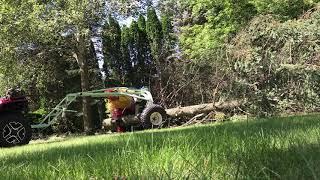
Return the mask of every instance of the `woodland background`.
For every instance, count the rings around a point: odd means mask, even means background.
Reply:
[[[0,94],[4,95],[8,88],[18,86],[25,90],[30,100],[31,110],[44,114],[58,103],[67,93],[99,89],[112,86],[147,87],[151,90],[157,102],[167,108],[213,102],[232,100],[239,100],[247,102],[236,112],[257,116],[269,116],[281,113],[302,112],[316,112],[320,110],[320,9],[319,0],[184,0],[143,1],[133,0],[122,1],[60,0],[36,0],[22,1],[0,0]],[[85,117],[84,129],[92,127],[91,117],[85,115],[91,112],[92,99],[84,99],[82,106]],[[82,119],[73,119],[75,124],[81,124]]]

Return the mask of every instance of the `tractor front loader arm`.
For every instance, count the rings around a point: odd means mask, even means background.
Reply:
[[[68,110],[68,106],[72,103],[76,101],[79,97],[103,98],[106,98],[110,96],[123,96],[123,95],[132,97],[137,99],[144,100],[148,102],[153,102],[153,99],[151,94],[148,90],[144,89],[135,89],[123,87],[118,87],[116,88],[111,88],[99,90],[90,91],[86,92],[73,93],[69,94],[50,112],[41,120],[39,124],[34,125],[30,126],[34,129],[42,129],[50,127],[52,125],[58,121],[59,117],[64,116],[62,115],[66,112],[76,112],[78,111],[74,111]]]

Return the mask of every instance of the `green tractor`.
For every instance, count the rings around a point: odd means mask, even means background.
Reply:
[[[0,147],[9,147],[28,144],[32,137],[32,129],[44,129],[49,127],[58,122],[58,120],[68,112],[77,112],[72,110],[68,110],[68,106],[79,98],[84,97],[89,97],[97,99],[101,98],[105,99],[109,97],[119,97],[123,96],[132,98],[133,102],[128,108],[118,109],[111,113],[111,117],[105,120],[104,123],[112,127],[114,131],[121,132],[125,131],[126,127],[138,125],[145,129],[150,128],[156,128],[161,127],[166,120],[166,112],[163,107],[154,103],[151,93],[145,89],[135,89],[123,87],[118,87],[114,88],[111,88],[86,92],[82,92],[69,94],[48,114],[40,120],[40,123],[36,124],[30,124],[34,120],[26,117],[32,117],[28,115],[28,102],[26,96],[21,91],[12,89],[8,91],[7,95],[0,99]]]

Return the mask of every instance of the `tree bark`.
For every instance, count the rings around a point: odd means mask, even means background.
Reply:
[[[90,102],[91,104],[91,98],[89,97],[83,97],[82,102],[83,114],[84,132],[88,134],[91,134],[93,131],[93,127],[92,118]],[[89,91],[89,78],[88,80],[89,74],[88,67],[87,63],[84,63],[82,67],[80,68],[81,76],[81,87],[83,92],[88,91]]]
[[[75,53],[73,55],[77,61],[78,64],[80,69],[81,81],[81,86],[82,92],[88,91],[90,90],[89,77],[88,61],[86,58],[87,48],[86,43],[86,39],[84,35],[77,35],[76,40],[77,38],[77,45]],[[83,121],[84,132],[87,134],[92,134],[93,132],[93,126],[91,110],[90,101],[91,103],[91,98],[89,97],[83,97],[82,100]]]
[[[184,107],[180,107],[169,109],[166,110],[167,114],[168,115],[172,117],[191,116],[192,116],[203,113],[208,113],[212,111],[219,110],[231,110],[240,106],[243,105],[243,102],[239,101],[229,101],[227,102],[213,103],[197,105]]]

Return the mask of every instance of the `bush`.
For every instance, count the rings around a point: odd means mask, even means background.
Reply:
[[[228,47],[228,51],[233,61],[234,67],[237,77],[235,80],[235,86],[242,87],[243,90],[237,93],[246,93],[250,103],[249,105],[251,112],[265,116],[285,111],[289,112],[304,111],[317,111],[320,107],[320,97],[319,93],[320,87],[320,69],[319,65],[320,53],[319,41],[320,37],[320,30],[319,26],[320,22],[320,10],[315,9],[298,20],[291,20],[283,23],[279,20],[271,15],[265,16],[259,16],[253,19],[248,27],[239,33],[232,41]]]

